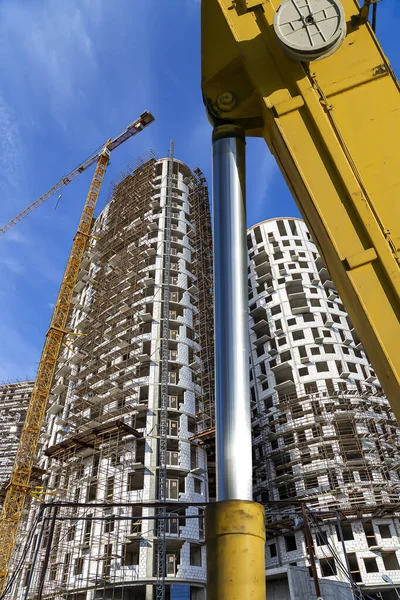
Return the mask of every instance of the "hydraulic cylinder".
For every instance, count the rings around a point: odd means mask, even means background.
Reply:
[[[207,600],[265,599],[265,579],[264,548],[265,540],[263,507],[252,501],[251,417],[249,379],[249,345],[246,222],[245,165],[245,145],[244,132],[239,126],[223,125],[215,128],[213,136],[213,218],[214,264],[215,342],[216,418],[217,503],[206,508],[207,578]]]

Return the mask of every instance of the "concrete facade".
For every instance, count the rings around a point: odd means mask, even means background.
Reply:
[[[1,442],[0,471],[0,488],[2,488],[8,481],[13,466],[26,413],[33,388],[34,382],[28,381],[26,382],[19,382],[0,385],[0,420]]]
[[[168,160],[153,157],[139,162],[123,174],[110,192],[110,201],[94,223],[92,241],[86,253],[76,287],[70,328],[73,333],[58,366],[47,415],[45,431],[41,439],[40,466],[47,471],[42,483],[63,502],[72,502],[75,506],[59,508],[53,534],[48,522],[42,534],[38,530],[20,580],[10,597],[23,598],[28,586],[31,598],[37,590],[46,546],[51,545],[44,587],[44,598],[76,600],[122,599],[151,600],[160,581],[157,563],[157,547],[161,543],[156,508],[160,487],[160,439],[166,434],[166,497],[169,504],[166,523],[166,597],[203,600],[205,596],[205,559],[203,510],[201,506],[184,506],[208,501],[206,451],[190,439],[207,419],[205,409],[211,402],[204,392],[207,383],[202,355],[202,345],[212,330],[206,326],[199,315],[209,314],[212,300],[211,287],[206,280],[210,275],[197,260],[206,247],[211,262],[211,237],[207,188],[200,172],[191,170],[177,159],[173,161],[172,175],[167,175]],[[167,373],[168,398],[167,419],[162,423],[162,373]],[[162,356],[163,325],[168,322],[168,358]],[[34,526],[38,507],[34,502],[25,525],[27,531]],[[163,322],[165,295],[169,293],[169,317]],[[167,235],[171,245],[170,257],[165,254]],[[170,264],[170,279],[166,280],[167,259]],[[35,543],[40,550],[35,563]],[[171,210],[169,227],[166,210]]]
[[[390,585],[383,583],[382,574],[387,573],[394,582],[400,582],[399,468],[400,431],[390,407],[320,255],[304,223],[298,219],[281,218],[263,222],[248,230],[250,327],[251,335],[251,398],[252,404],[255,499],[261,501],[288,501],[287,509],[282,508],[279,516],[271,509],[267,519],[268,537],[266,558],[268,570],[287,564],[308,565],[302,531],[296,530],[295,506],[290,507],[290,499],[304,500],[312,511],[321,516],[317,526],[313,527],[319,575],[334,580],[347,580],[338,563],[345,561],[336,526],[335,511],[339,511],[353,580],[375,598],[388,598]]]
[[[315,589],[314,583],[307,568],[287,565],[287,566],[272,570],[268,572],[267,593],[267,600],[318,600]],[[319,582],[323,599],[326,600],[354,600],[350,585],[343,582],[331,581],[320,579]]]

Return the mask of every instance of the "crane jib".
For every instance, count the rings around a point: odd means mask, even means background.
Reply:
[[[98,150],[66,176],[63,176],[63,178],[43,195],[30,205],[23,211],[0,228],[0,236],[1,236],[54,195],[54,194],[67,185],[96,162],[105,147],[110,151],[114,150],[128,139],[141,131],[155,120],[151,113],[146,111],[137,120],[133,122],[118,136],[102,145]]]

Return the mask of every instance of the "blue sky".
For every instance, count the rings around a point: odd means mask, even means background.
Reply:
[[[210,179],[210,127],[205,117],[200,90],[200,0],[28,0],[0,0],[0,190],[0,224],[5,223],[42,194],[110,137],[115,135],[144,110],[152,111],[158,122],[113,153],[100,198],[99,210],[104,206],[110,182],[137,155],[152,147],[160,157],[167,153],[170,139],[175,138],[175,155],[192,166],[199,166]],[[91,177],[91,172],[83,175],[64,190],[58,209],[54,212],[56,198],[49,201],[0,239],[0,381],[29,378],[34,376],[59,285]],[[275,164],[262,140],[248,140],[248,225],[279,215],[298,215],[297,209]],[[378,36],[396,71],[400,73],[400,52],[397,39],[400,26],[400,8],[398,0],[383,0],[378,9]]]

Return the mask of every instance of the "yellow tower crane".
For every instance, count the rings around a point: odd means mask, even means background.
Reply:
[[[0,229],[0,236],[97,161],[96,167],[67,264],[43,350],[16,457],[0,518],[0,593],[4,588],[16,537],[27,495],[30,489],[30,480],[33,463],[46,409],[57,360],[66,331],[67,320],[73,294],[83,255],[90,237],[91,226],[94,212],[101,186],[109,160],[110,152],[153,122],[155,118],[148,112],[144,112],[137,120],[132,123],[119,135],[112,140],[108,140],[104,146],[15,218]]]

